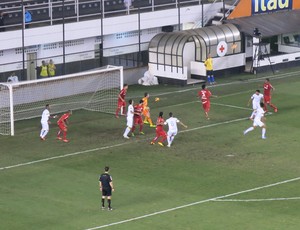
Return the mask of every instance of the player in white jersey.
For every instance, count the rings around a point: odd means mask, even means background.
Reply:
[[[49,122],[50,124],[49,118],[56,118],[56,116],[51,116],[50,113],[50,108],[49,104],[46,104],[46,105],[41,117],[41,124],[42,128],[40,134],[40,139],[44,141],[47,134],[48,134],[49,130]]]
[[[259,108],[260,108],[260,103],[264,101],[263,100],[264,97],[262,93],[260,93],[260,90],[256,90],[256,91],[251,97],[249,100],[247,105],[249,106],[251,101],[252,101],[252,105],[253,111],[250,117],[251,121],[253,119],[255,111],[256,110]]]
[[[265,112],[263,108],[264,108],[264,103],[262,102],[260,102],[260,106],[259,108],[255,110],[254,115],[253,126],[248,128],[248,129],[244,131],[244,135],[245,135],[249,132],[252,131],[258,126],[262,128],[262,139],[266,139],[266,131],[265,118],[264,116]]]
[[[178,118],[173,117],[173,113],[171,111],[169,114],[169,118],[163,123],[166,125],[168,125],[168,129],[169,127],[167,134],[168,147],[171,147],[171,145],[174,139],[177,134],[178,130],[177,123],[181,124],[183,127],[187,128],[187,126],[185,125],[177,119]]]
[[[129,139],[128,135],[129,133],[132,129],[133,125],[134,112],[134,108],[133,106],[134,102],[131,98],[129,101],[129,104],[127,112],[127,126],[123,135],[124,138]]]

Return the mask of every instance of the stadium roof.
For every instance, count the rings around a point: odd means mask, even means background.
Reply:
[[[234,19],[230,19],[226,20],[226,23],[231,23],[237,26],[240,31],[250,35],[253,35],[254,28],[258,28],[260,32],[262,37],[268,37],[276,35],[284,34],[289,33],[300,32],[299,21],[300,23],[300,10],[294,10],[290,11],[286,11],[260,15],[255,16],[238,18]]]

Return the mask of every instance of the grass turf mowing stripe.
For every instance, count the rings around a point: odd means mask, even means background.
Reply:
[[[192,206],[193,206],[205,203],[212,201],[216,201],[221,199],[238,195],[255,191],[280,185],[300,180],[300,176],[295,178],[286,180],[266,185],[254,188],[241,191],[229,194],[216,197],[203,200],[172,208],[152,213],[141,216],[128,219],[104,225],[94,227],[85,229],[86,230],[95,230],[112,226],[117,225],[118,225],[134,221],[150,217],[157,215],[163,214],[169,212],[174,211]]]
[[[105,146],[97,148],[81,151],[67,154],[51,157],[33,161],[21,163],[19,164],[1,167],[0,170],[5,170],[19,167],[26,166],[38,163],[40,163],[52,160],[69,157],[81,154],[89,153],[107,149],[113,148],[121,146],[128,144],[132,144],[132,142],[127,142],[129,141],[109,146]],[[203,126],[200,126],[195,128],[179,131],[179,133],[180,133],[198,130],[211,127],[237,122],[248,119],[248,117],[244,118],[241,118],[212,124]],[[138,141],[146,140],[144,139],[140,140],[136,140],[135,142],[140,142]]]

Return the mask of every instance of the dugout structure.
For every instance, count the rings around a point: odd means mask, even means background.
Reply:
[[[188,30],[165,33],[161,33],[153,37],[149,45],[149,69],[151,73],[159,78],[160,82],[181,84],[185,86],[191,78],[197,78],[202,76],[206,76],[206,70],[204,66],[204,62],[210,53],[214,61],[214,71],[239,67],[245,65],[245,55],[242,51],[241,33],[236,26],[232,24],[225,24],[223,25],[206,27]]]
[[[119,90],[123,87],[123,67],[113,66],[108,66],[98,70],[90,71],[62,76],[16,83],[0,83],[0,134],[5,135],[15,135],[15,122],[17,121],[40,117],[44,109],[46,104],[50,104],[50,110],[51,114],[57,114],[62,113],[68,110],[76,110],[83,109],[108,113],[115,113]]]

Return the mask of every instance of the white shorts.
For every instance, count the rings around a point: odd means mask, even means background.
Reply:
[[[42,128],[42,130],[49,130],[49,123],[47,122],[41,122]]]
[[[177,131],[168,131],[167,133],[168,137],[175,136],[177,135]]]
[[[257,127],[255,126],[257,126],[261,127],[265,125],[261,120],[255,120],[254,118],[253,126]]]
[[[132,118],[130,117],[128,118],[127,116],[127,127],[132,128],[133,124],[133,116]]]
[[[260,108],[260,103],[254,103],[252,104],[253,110],[258,110],[256,109]]]

